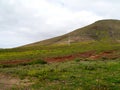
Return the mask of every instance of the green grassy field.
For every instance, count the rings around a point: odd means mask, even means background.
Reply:
[[[66,62],[57,63],[41,65],[41,64],[30,65],[13,67],[9,68],[0,68],[0,72],[9,75],[10,75],[15,77],[20,76],[18,77],[24,80],[26,77],[32,82],[34,82],[34,84],[26,87],[24,86],[18,87],[20,86],[13,86],[10,90],[32,90],[119,90],[120,88],[120,59],[115,59],[117,60],[99,61],[80,61],[78,60]]]
[[[92,51],[96,51],[96,53],[103,52],[101,51],[116,50],[120,50],[120,43],[116,43],[100,42],[80,42],[82,43],[78,43],[74,44],[74,43],[69,46],[70,45],[60,45],[44,46],[28,47],[24,47],[9,49],[4,49],[2,50],[1,48],[0,53],[0,61],[18,60],[30,60],[43,59],[47,57],[51,57],[64,56],[73,54],[83,52]]]
[[[15,85],[10,86],[5,83],[1,82],[4,81],[0,78],[1,79],[0,83],[0,87],[9,90],[119,90],[120,86],[120,58],[108,59],[104,57],[105,58],[95,60],[91,60],[88,58],[76,58],[72,60],[74,61],[68,61],[60,62],[48,63],[44,62],[44,59],[50,57],[48,58],[55,57],[61,57],[63,56],[75,54],[83,52],[91,51],[95,51],[96,54],[98,54],[105,51],[115,51],[115,55],[116,54],[120,56],[120,43],[96,42],[81,42],[83,43],[79,43],[68,45],[55,45],[49,46],[23,47],[16,48],[10,49],[1,49],[0,51],[0,74],[5,75],[5,77],[9,76],[15,78],[19,78],[19,79],[24,81],[28,78],[29,82],[24,82],[29,85],[26,86],[25,84]],[[8,64],[2,64],[1,62],[5,62],[8,61],[10,62],[14,60],[15,61],[24,60],[22,61],[31,60],[33,61],[26,63],[19,63],[14,65],[12,64],[6,63]],[[33,83],[31,84],[28,83]]]

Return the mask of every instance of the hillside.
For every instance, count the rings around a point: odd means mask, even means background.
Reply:
[[[74,30],[74,31],[64,35],[53,38],[46,40],[45,40],[38,42],[27,45],[25,46],[33,46],[46,45],[61,44],[76,43],[80,42],[93,41],[113,41],[120,42],[120,20],[114,20],[110,19],[112,20],[103,20],[97,21],[94,23],[82,28],[80,28],[76,30]]]
[[[119,74],[120,68],[120,43],[116,43],[114,42],[119,42],[120,38],[120,21],[118,20],[102,20],[94,23],[85,27],[78,29],[65,35],[46,40],[35,43],[20,47],[16,48],[8,49],[0,49],[0,90],[119,90],[120,88],[120,72]],[[68,46],[69,42],[70,43],[72,44]]]

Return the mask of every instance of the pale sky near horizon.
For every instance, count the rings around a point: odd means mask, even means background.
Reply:
[[[46,39],[64,34],[76,29],[92,23],[98,20],[105,19],[120,19],[120,11],[119,13],[120,7],[120,0],[0,0],[0,48],[10,48],[19,46],[38,41]]]

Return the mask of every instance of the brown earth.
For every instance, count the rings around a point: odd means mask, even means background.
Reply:
[[[106,51],[96,54],[96,52],[94,51],[90,51],[86,52],[80,53],[64,56],[54,57],[50,58],[52,57],[48,58],[44,58],[45,61],[49,63],[56,62],[60,62],[72,60],[79,58],[83,59],[84,61],[86,59],[91,60],[106,59],[113,59],[120,58],[120,54],[119,54],[115,51]],[[13,60],[9,61],[1,61],[0,64],[7,65],[12,65],[25,64],[30,62],[33,60]]]
[[[19,88],[22,88],[23,86],[23,88],[28,86],[34,83],[32,82],[28,79],[24,79],[22,80],[16,77],[14,77],[9,75],[1,74],[0,72],[0,90],[12,90],[13,87],[17,87],[15,88],[22,90]],[[24,89],[27,90],[29,89]]]
[[[109,59],[113,59],[120,58],[120,54],[118,54],[114,51],[105,51],[98,54],[97,55],[95,51],[90,51],[88,52],[80,53],[66,56],[59,57],[47,58],[44,60],[47,61],[49,63],[55,62],[59,62],[71,60],[75,59],[80,58],[84,60],[86,59],[89,60],[95,60],[104,59],[102,60]]]
[[[79,53],[71,55],[59,57],[47,58],[45,58],[45,61],[49,62],[47,63],[57,62],[61,62],[75,59],[76,58],[87,58],[95,54],[95,51],[88,51],[90,52]]]
[[[33,61],[31,60],[11,60],[9,61],[1,61],[0,64],[8,65],[12,65],[21,64],[27,63]]]
[[[114,51],[104,51],[106,52],[101,52],[101,53],[94,55],[88,58],[93,60],[102,59],[113,59],[120,58],[120,54],[118,54]]]

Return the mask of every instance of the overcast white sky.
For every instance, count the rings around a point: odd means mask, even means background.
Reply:
[[[22,45],[29,43],[38,41],[42,40],[56,36],[64,34],[73,30],[84,26],[92,23],[95,21],[103,19],[120,19],[120,0],[0,0],[0,48],[7,48],[14,47]]]

